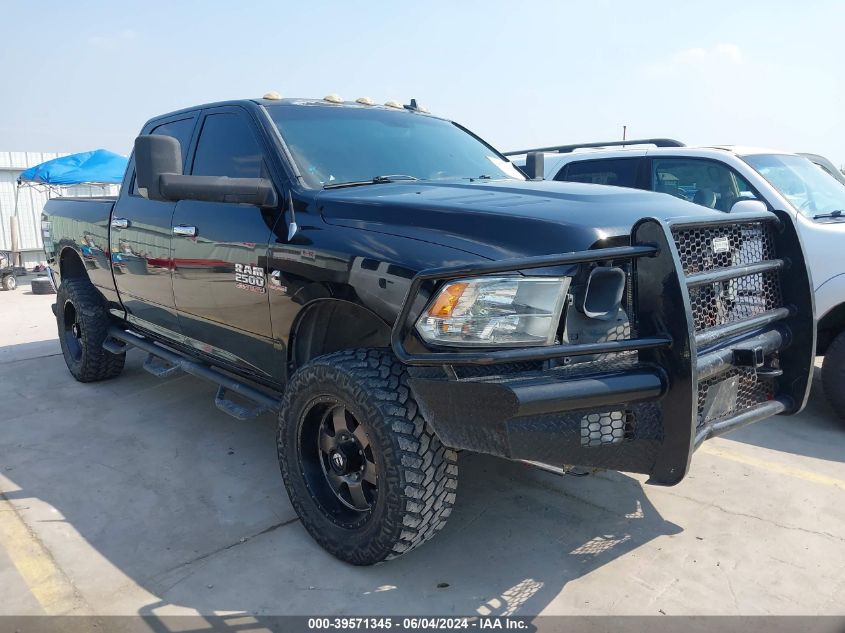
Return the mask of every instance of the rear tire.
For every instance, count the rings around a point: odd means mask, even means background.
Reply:
[[[55,292],[53,288],[51,280],[47,277],[37,277],[31,281],[31,290],[33,294],[40,295],[54,294]]]
[[[458,471],[455,450],[444,447],[423,418],[409,388],[405,369],[390,352],[382,350],[348,350],[320,357],[303,366],[292,376],[281,405],[277,442],[280,467],[290,499],[305,528],[318,543],[337,558],[356,565],[368,565],[399,556],[428,540],[444,526],[455,501]]]
[[[62,282],[57,293],[56,310],[58,332],[62,352],[69,370],[76,380],[83,382],[92,382],[115,377],[121,373],[125,362],[125,354],[113,354],[103,349],[102,345],[106,338],[111,321],[106,303],[100,294],[87,279],[67,279]]]
[[[14,291],[17,287],[17,283],[15,275],[11,274],[2,277],[2,286],[3,290],[8,291]]]
[[[822,383],[825,396],[839,417],[845,419],[845,332],[841,332],[832,342],[826,350],[822,367]]]

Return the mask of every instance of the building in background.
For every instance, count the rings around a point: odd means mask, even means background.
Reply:
[[[42,186],[23,186],[18,189],[17,218],[18,247],[21,265],[29,269],[40,263],[46,263],[41,234],[41,213],[48,198],[57,196],[55,188],[51,190]],[[58,157],[67,155],[67,153],[0,151],[0,250],[12,250],[12,234],[15,212],[16,181],[21,172],[28,168]],[[87,196],[118,195],[119,185],[76,185],[60,189],[61,196]]]

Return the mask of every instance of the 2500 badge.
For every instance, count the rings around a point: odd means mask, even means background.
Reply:
[[[254,292],[262,293],[266,293],[265,280],[265,275],[263,267],[239,264],[235,264],[235,284],[237,288]]]

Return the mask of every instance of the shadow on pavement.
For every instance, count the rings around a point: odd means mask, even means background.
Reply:
[[[845,462],[845,456],[841,449],[843,436],[845,436],[845,421],[837,415],[824,396],[820,375],[820,369],[816,367],[812,388],[806,409],[797,417],[785,417],[779,416],[733,432],[728,435],[729,439],[770,449],[830,461]]]
[[[367,568],[349,566],[332,558],[310,539],[287,501],[275,456],[275,420],[269,415],[247,424],[230,419],[212,407],[213,387],[189,376],[160,381],[142,371],[140,355],[132,355],[121,379],[82,386],[71,379],[60,357],[17,362],[17,371],[36,372],[47,397],[0,409],[4,426],[0,451],[8,456],[5,476],[19,488],[5,495],[18,506],[30,499],[42,501],[57,511],[56,518],[81,536],[89,557],[103,556],[125,582],[129,580],[158,598],[137,612],[165,625],[155,617],[159,608],[174,605],[205,613],[229,611],[259,616],[283,614],[394,615],[430,614],[533,615],[541,611],[570,583],[661,536],[680,533],[681,528],[664,520],[650,503],[637,479],[611,472],[585,478],[559,477],[520,464],[478,455],[462,454],[457,508],[445,529],[433,541],[397,560]],[[81,578],[83,593],[101,587],[102,579]],[[14,378],[9,367],[0,367],[0,380],[5,384]],[[224,625],[229,617],[215,619],[215,626]],[[245,628],[233,620],[231,630]]]
[[[60,345],[57,339],[50,339],[48,340],[36,341],[0,347],[0,364],[15,362],[60,354],[61,350]]]

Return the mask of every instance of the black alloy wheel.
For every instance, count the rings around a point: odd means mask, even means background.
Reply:
[[[346,406],[329,398],[320,398],[304,414],[300,448],[307,483],[322,509],[341,523],[354,524],[371,510],[378,494],[378,470],[366,428]]]

